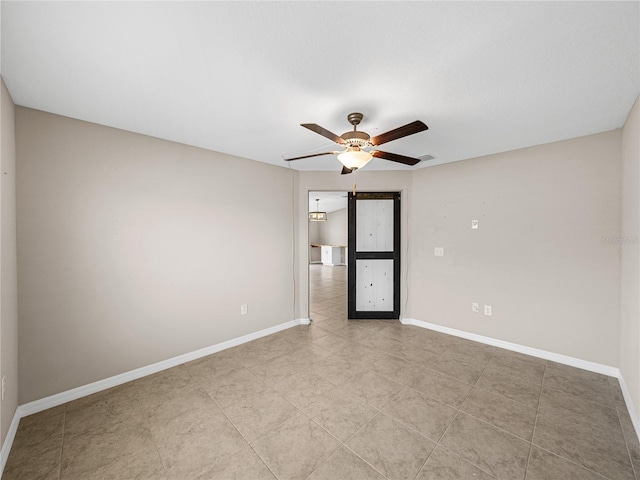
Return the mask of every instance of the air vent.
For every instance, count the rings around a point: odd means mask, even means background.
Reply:
[[[435,158],[434,156],[429,154],[425,154],[418,157],[421,161],[427,161],[432,160]]]

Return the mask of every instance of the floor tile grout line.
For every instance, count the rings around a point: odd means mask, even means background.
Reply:
[[[621,433],[623,440],[618,440],[614,438],[609,435],[601,433],[600,430],[592,433],[596,437],[610,442],[614,442],[617,444],[628,445],[624,437],[624,433]],[[547,417],[553,417],[557,419],[566,419],[567,412],[552,412],[548,411],[538,410],[538,414]],[[568,413],[574,416],[581,416],[582,414],[572,411],[568,411]],[[578,423],[572,420],[566,420],[570,423],[574,425],[578,425]],[[602,425],[599,426],[602,427]]]
[[[468,416],[499,431],[508,435],[516,438],[530,444],[532,443],[531,440],[528,440],[505,429],[497,426],[489,421],[478,417],[463,410],[459,408],[459,412],[464,415]]]
[[[498,480],[496,476],[488,472],[483,468],[476,464],[472,461],[464,457],[458,453],[445,446],[440,443],[438,443],[436,447],[437,448],[441,448],[454,455],[464,461],[475,467],[483,472],[493,479],[494,479]]]
[[[486,387],[480,386],[476,384],[473,389],[478,389],[499,397],[513,402],[519,405],[527,408],[533,410],[537,411],[539,400],[539,396],[535,407],[531,406],[502,394],[491,389]]]
[[[442,441],[453,424],[458,416],[462,412],[458,408],[454,417],[447,427],[438,440],[434,449],[440,447],[445,449],[453,453],[460,458],[475,466],[483,471],[485,470],[481,468],[468,459],[456,453],[449,449],[444,445],[443,446]],[[426,461],[421,469],[422,470],[426,464]]]
[[[382,412],[381,409],[377,408],[358,397],[347,391],[343,389],[339,386],[334,387],[364,402],[368,406],[375,410],[375,414],[369,418],[351,435],[344,441],[339,439],[334,435],[327,431],[330,434],[344,445],[354,437],[358,433],[370,422]]]
[[[167,480],[171,479],[167,470],[164,460],[152,431],[151,430],[148,418],[144,415],[143,415],[146,426],[149,431],[150,436],[153,443],[154,448],[157,454],[164,473]],[[139,397],[140,391],[134,380],[132,383],[135,393],[136,400],[140,403],[141,407],[141,411],[144,412],[145,410]],[[208,394],[203,387],[204,392]],[[196,384],[198,384],[197,379],[196,380]]]
[[[629,446],[630,445],[626,444],[627,452],[629,456],[629,460],[631,465],[634,476],[635,479],[637,480],[638,478],[638,472],[636,472],[636,468],[634,465],[633,459],[631,455],[631,451]]]
[[[308,415],[307,413],[277,391],[275,392],[282,397],[286,401],[291,404],[292,407],[332,437],[338,442],[338,447],[334,450],[311,472],[310,472],[308,476],[312,475],[316,470],[341,448],[345,446],[343,442],[324,427]],[[280,478],[271,469],[266,462],[253,447],[243,436],[244,439],[259,457],[276,478]],[[285,421],[257,437],[254,442],[271,432],[286,422],[286,419]],[[334,389],[341,388],[338,386],[334,386]]]
[[[604,478],[608,478],[601,474],[584,465],[562,455],[558,453],[554,452],[535,443],[535,428],[537,427],[537,423],[538,415],[541,414],[546,415],[546,412],[541,411],[539,401],[538,412],[536,418],[536,423],[534,426],[534,430],[531,442],[531,450],[532,450],[534,446],[558,457],[563,459],[588,471],[596,474]],[[542,391],[545,387],[544,382],[544,378],[546,374],[547,369],[547,365],[545,365],[545,369],[543,373],[543,381],[541,385],[541,394],[542,396]],[[528,464],[527,469],[528,471]]]
[[[530,444],[532,443],[512,433],[500,428],[493,424],[482,419],[476,417],[458,408],[458,412],[438,441],[437,445],[449,451],[459,457],[463,459],[467,462],[473,465],[477,468],[490,475],[491,477],[496,478],[494,475],[487,472],[482,468],[474,463],[469,459],[457,453],[441,443],[453,423],[458,416],[460,414],[469,416],[478,421],[496,429],[499,431],[515,437]],[[526,474],[526,468],[525,470],[525,476]]]
[[[621,442],[610,436],[596,431],[594,434],[603,439],[627,444],[626,438],[624,434],[624,430],[620,422],[620,418],[617,409],[609,407],[600,403],[591,401],[590,399],[581,399],[591,405],[600,409],[604,409],[610,411],[615,411],[615,412],[624,442]],[[585,395],[577,395],[563,391],[545,384],[544,380],[546,373],[546,368],[545,368],[539,401],[538,404],[538,410],[542,415],[556,417],[561,417],[562,413],[546,411],[541,410],[542,392],[545,389],[553,391],[569,397],[577,397],[581,398]],[[572,415],[583,415],[574,411],[570,411]],[[572,421],[571,423],[576,423]]]
[[[548,385],[542,384],[542,387],[556,392],[562,393],[562,394],[574,397],[581,397],[586,396],[583,394],[579,395],[562,390]],[[583,400],[589,403],[606,409],[615,411],[616,415],[619,415],[615,406],[611,407],[599,402],[594,401],[589,399],[585,399]]]
[[[338,439],[341,443],[339,448],[336,451],[343,447],[346,449],[387,480],[389,478],[351,449],[347,444],[354,437],[361,431],[374,419],[382,413],[382,410],[372,405],[365,401],[365,403],[374,409],[374,415],[366,421],[351,435],[343,442]],[[336,385],[335,388],[345,392],[353,396],[353,393],[347,391],[340,386],[346,382],[342,382],[341,385]],[[328,330],[332,334],[339,336],[341,338],[347,338],[335,332]],[[335,452],[334,452],[324,461],[326,462]],[[356,341],[356,343],[361,344],[360,342]],[[360,397],[354,396],[361,400]],[[338,355],[338,353],[334,353],[334,355]],[[321,467],[319,466],[314,471]],[[321,329],[321,325],[318,325]],[[354,341],[349,339],[347,340]]]
[[[339,450],[343,448],[343,444],[341,442],[339,446],[335,451],[334,451],[327,457],[315,468],[305,477],[304,476],[304,480],[306,480],[318,470],[325,464],[326,464],[333,455]]]
[[[435,446],[434,447],[421,466],[414,477],[414,480],[418,477],[433,454],[433,453],[440,444],[440,442],[454,421],[460,411],[458,408],[453,418],[447,427],[438,440],[434,442]],[[430,440],[433,442],[433,440],[429,439]],[[429,437],[424,436],[427,438]],[[410,428],[412,427],[407,427]]]
[[[557,452],[548,449],[532,441],[532,446],[536,446],[535,447],[560,458],[570,463],[578,466],[583,469],[600,476],[606,479],[611,480],[610,477],[607,477],[602,474],[597,472],[591,468],[587,466],[572,459],[562,455]],[[633,479],[628,479],[631,480]]]
[[[339,439],[303,411],[294,405],[292,404],[298,411],[300,413],[304,415],[308,420],[312,422],[332,437],[338,442],[338,447],[331,452],[317,467],[312,470],[306,478],[311,475],[323,464],[340,449],[343,445],[340,439]],[[271,431],[279,427],[274,427]]]
[[[388,476],[383,473],[370,463],[362,457],[345,443],[343,446],[350,452],[357,457],[367,465],[373,469],[378,473],[385,479],[390,480],[389,476]]]
[[[532,444],[537,448],[547,453],[562,459],[585,470],[602,478],[606,480],[613,480],[609,477],[607,477],[602,474],[597,472],[590,468],[576,461],[558,454],[555,452],[536,444]]]
[[[429,454],[416,473],[413,478],[413,480],[415,480],[420,474],[432,456],[438,446],[437,442]]]
[[[438,440],[434,440],[418,430],[414,427],[406,423],[401,419],[397,418],[391,414],[384,411],[382,408],[379,412],[404,426],[414,432],[425,438],[433,443],[437,445],[442,437],[457,415],[460,411],[459,409],[450,405],[444,403],[432,398],[428,397],[430,401],[431,400],[435,401],[445,406],[456,410],[454,417],[443,433]],[[416,391],[407,386],[401,393],[407,390],[411,390]],[[385,407],[391,403],[391,401],[385,405]]]
[[[251,444],[238,428],[235,424],[229,417],[225,411],[204,387],[201,384],[201,387],[213,402],[216,406],[222,413],[230,424],[236,431],[242,439],[256,455],[276,479],[278,479],[278,477],[268,464],[265,461],[254,448]],[[197,377],[196,381],[199,383]]]
[[[62,479],[63,454],[64,450],[65,436],[66,425],[67,409],[67,404],[64,404],[64,412],[62,430],[62,434],[60,450],[59,461],[58,476],[58,480]]]
[[[533,451],[535,434],[537,424],[538,416],[540,412],[539,408],[540,398],[542,393],[542,389],[544,384],[544,378],[547,368],[546,363],[543,372],[542,384],[541,382],[538,398],[538,408],[536,408],[536,413],[533,430],[531,436],[531,440],[528,458],[525,470],[525,480],[529,469],[531,459],[532,451]]]

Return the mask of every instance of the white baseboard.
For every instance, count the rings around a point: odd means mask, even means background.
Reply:
[[[157,372],[225,350],[278,332],[299,325],[297,319],[223,342],[143,367],[63,392],[19,406],[22,416],[26,416],[102,391]]]
[[[622,375],[618,377],[626,406],[636,433],[640,439],[640,420],[630,393]]]
[[[409,318],[401,318],[401,323],[407,325],[412,325],[428,329],[482,343],[552,361],[617,378],[620,383],[627,409],[631,418],[636,433],[640,439],[640,418],[636,410],[629,391],[619,368],[609,366],[543,350],[512,343],[440,325]]]
[[[159,362],[63,392],[28,403],[17,407],[10,429],[0,451],[0,479],[15,437],[20,419],[45,410],[128,382],[191,361],[270,335],[301,324],[309,323],[309,319],[300,319],[293,320],[249,334],[181,355]]]
[[[417,326],[478,342],[540,358],[553,361],[564,364],[613,377],[620,378],[620,372],[618,368],[584,360],[560,354],[504,341],[444,326],[409,318],[404,318],[400,320],[404,324]]]
[[[13,443],[17,432],[18,427],[21,417],[17,408],[8,431],[4,442],[2,447],[0,451],[0,478],[1,478]]]
[[[6,464],[21,418],[118,385],[200,358],[299,325],[305,325],[311,323],[309,318],[299,318],[281,324],[185,354],[178,356],[64,392],[19,406],[16,411],[5,440],[0,451],[0,479]],[[629,392],[618,368],[604,365],[504,341],[410,318],[401,318],[401,323],[420,327],[483,343],[572,366],[619,378],[625,401],[636,432],[640,432],[640,422]]]

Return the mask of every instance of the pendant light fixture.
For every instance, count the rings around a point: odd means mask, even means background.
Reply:
[[[317,206],[316,207],[316,211],[310,212],[309,213],[309,221],[326,221],[327,219],[327,213],[325,212],[319,211],[319,199],[316,199]]]

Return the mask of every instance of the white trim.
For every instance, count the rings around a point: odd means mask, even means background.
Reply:
[[[191,361],[270,335],[295,326],[309,323],[309,319],[300,318],[210,346],[127,372],[31,402],[17,407],[11,424],[4,442],[0,451],[0,479],[5,466],[16,435],[20,419],[25,417],[57,406],[113,387]]]
[[[636,433],[640,439],[640,419],[636,410],[630,393],[621,373],[618,377],[626,406]]]
[[[159,372],[196,359],[264,337],[295,326],[299,324],[297,319],[268,328],[178,356],[101,380],[19,406],[18,409],[23,417],[81,398],[85,396],[105,390],[151,374]]]
[[[544,359],[549,360],[609,376],[613,377],[620,378],[620,371],[618,368],[584,360],[556,353],[530,347],[508,342],[448,327],[410,318],[402,318],[401,323],[408,325],[412,325],[436,331],[478,342],[525,354]]]
[[[444,326],[409,318],[401,318],[400,322],[405,325],[412,325],[467,339],[544,359],[549,360],[594,372],[617,378],[619,380],[626,406],[636,433],[640,439],[640,417],[637,412],[630,393],[619,368],[609,366],[543,350],[512,343]]]
[[[299,325],[310,324],[309,318],[299,318],[287,322],[201,349],[86,385],[32,402],[18,406],[0,452],[0,479],[6,464],[21,418],[118,385],[233,347]],[[595,372],[619,378],[625,402],[636,432],[640,432],[640,420],[625,382],[618,368],[599,364],[500,340],[410,318],[401,318],[400,323],[407,325],[412,325],[495,346]]]
[[[20,407],[18,407],[15,413],[4,442],[0,451],[0,478],[1,478],[13,443],[15,438],[20,420],[24,416],[20,414]]]

